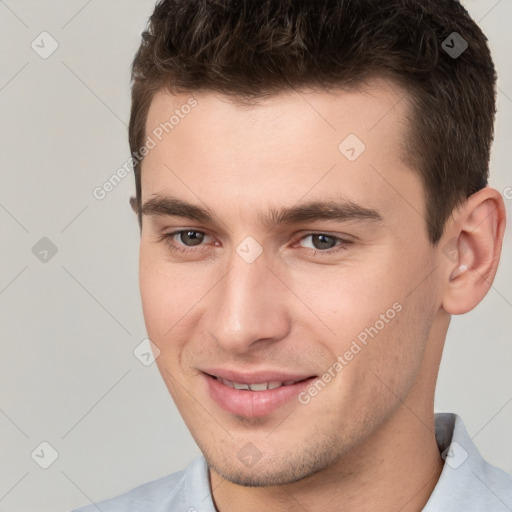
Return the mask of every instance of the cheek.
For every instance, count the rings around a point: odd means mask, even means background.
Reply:
[[[184,285],[177,267],[141,251],[139,278],[139,283],[144,320],[148,337],[159,348],[160,352],[156,360],[156,364],[163,379],[172,397],[178,403],[182,400],[180,392],[180,363],[183,351],[191,328],[190,319],[192,306],[197,300],[194,294],[194,290]]]
[[[366,268],[362,265],[345,266],[320,268],[313,273],[309,271],[294,273],[292,289],[297,290],[300,298],[305,307],[302,318],[307,318],[310,329],[323,329],[330,332],[333,338],[339,340],[338,350],[343,350],[345,344],[367,328],[374,326],[375,322],[379,322],[379,332],[382,328],[380,316],[390,310],[388,317],[392,320],[396,312],[392,306],[400,295],[377,276],[385,273],[376,268]],[[301,318],[298,313],[297,319],[300,324]]]
[[[426,280],[414,294],[409,294],[415,272],[390,264],[388,259],[383,258],[379,266],[375,260],[372,266],[361,265],[351,268],[332,267],[317,273],[312,277],[310,273],[298,273],[294,275],[294,289],[300,290],[301,298],[308,308],[305,315],[298,312],[295,321],[314,334],[325,332],[327,336],[317,336],[330,356],[333,364],[341,357],[343,378],[337,380],[341,386],[341,380],[347,385],[349,380],[361,390],[368,387],[368,368],[376,372],[390,387],[402,390],[410,379],[418,370],[426,341],[430,319],[425,318],[432,306],[429,302],[432,293]],[[374,384],[378,387],[382,384],[377,380]]]
[[[169,324],[174,309],[172,306],[172,295],[168,291],[170,283],[166,275],[163,275],[155,265],[147,261],[141,257],[139,276],[139,284],[144,318],[149,337],[160,346],[165,330],[165,326]]]
[[[193,315],[195,305],[199,303],[204,290],[204,286],[200,278],[194,273],[179,265],[170,263],[160,254],[155,254],[159,251],[141,247],[140,259],[139,282],[143,313],[149,337],[160,344],[166,340],[175,336],[175,332],[183,329],[182,325],[187,323],[188,318]]]

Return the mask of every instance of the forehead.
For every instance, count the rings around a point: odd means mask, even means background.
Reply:
[[[182,122],[189,114],[193,114],[196,129],[214,124],[217,128],[230,128],[238,124],[249,124],[254,128],[259,127],[268,132],[272,127],[279,128],[279,117],[287,124],[290,116],[295,118],[294,128],[299,129],[308,124],[315,132],[320,128],[319,124],[323,123],[332,130],[340,132],[351,128],[363,136],[381,124],[381,131],[389,132],[389,128],[393,126],[399,130],[405,121],[409,95],[402,87],[386,79],[376,78],[355,87],[333,89],[329,91],[321,89],[305,89],[284,90],[263,98],[245,100],[236,96],[226,96],[218,93],[206,91],[195,91],[188,93],[172,94],[163,88],[155,94],[149,108],[146,123],[146,134],[149,134],[160,125],[171,124],[165,134],[175,130]]]
[[[146,135],[156,143],[142,163],[142,200],[171,192],[188,200],[217,202],[219,206],[238,202],[238,211],[273,201],[280,204],[297,202],[302,198],[312,199],[328,192],[340,193],[359,204],[392,202],[400,192],[411,194],[409,188],[418,186],[418,178],[407,166],[403,157],[407,132],[406,117],[408,105],[406,91],[386,80],[376,80],[356,89],[331,91],[317,90],[284,91],[259,101],[252,105],[242,104],[220,94],[204,91],[174,95],[160,90],[153,99],[147,116]]]

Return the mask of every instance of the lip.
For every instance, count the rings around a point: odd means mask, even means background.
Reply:
[[[260,418],[269,415],[273,412],[289,404],[296,399],[297,395],[311,384],[318,377],[314,376],[295,375],[278,372],[256,372],[249,375],[234,371],[221,370],[222,376],[215,372],[213,375],[240,383],[250,384],[273,381],[279,381],[298,380],[296,383],[262,391],[238,390],[230,387],[223,383],[208,372],[203,372],[210,397],[223,409],[231,414],[248,418]],[[298,400],[294,402],[298,405]]]

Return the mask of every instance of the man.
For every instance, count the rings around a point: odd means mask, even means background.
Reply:
[[[145,321],[160,373],[203,455],[185,470],[141,486],[121,496],[81,510],[110,512],[397,511],[512,511],[512,478],[482,459],[457,414],[433,414],[436,377],[451,316],[469,312],[484,298],[496,274],[505,226],[504,203],[499,193],[486,185],[495,111],[495,71],[484,35],[456,0],[265,0],[163,0],[157,4],[134,62],[130,140],[136,179],[136,197],[132,202],[141,226],[140,285]]]

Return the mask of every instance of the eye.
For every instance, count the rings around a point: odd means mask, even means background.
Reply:
[[[192,229],[185,229],[163,234],[159,240],[161,241],[165,241],[168,248],[173,251],[178,251],[183,253],[192,252],[196,252],[193,247],[204,245],[203,242],[210,241],[211,237],[204,232]]]
[[[303,247],[314,253],[312,254],[324,254],[326,255],[336,253],[339,251],[346,250],[348,245],[354,242],[350,240],[345,240],[335,236],[324,233],[310,233],[300,239],[298,243]]]
[[[187,246],[195,246],[201,244],[205,237],[205,233],[199,231],[191,230],[187,230],[185,231],[181,231],[175,234],[180,242]]]
[[[335,237],[325,234],[310,234],[300,239],[303,241],[309,239],[311,240],[309,248],[316,250],[323,251],[330,249],[338,245],[336,242],[341,240],[339,238]]]
[[[160,239],[166,243],[169,250],[184,253],[196,253],[200,250],[206,249],[204,242],[212,242],[212,237],[204,232],[193,229],[185,229],[163,234]],[[299,246],[304,248],[315,255],[332,254],[342,250],[346,250],[348,245],[353,241],[343,239],[326,233],[309,233],[298,240],[293,246],[295,247]],[[219,245],[215,241],[214,245]]]

